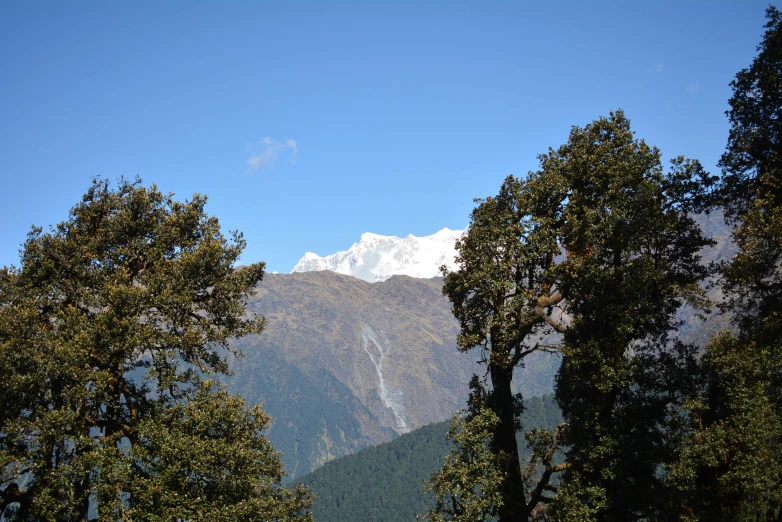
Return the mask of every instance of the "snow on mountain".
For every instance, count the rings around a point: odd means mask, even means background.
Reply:
[[[404,238],[367,233],[363,234],[358,242],[353,244],[348,250],[322,257],[310,252],[306,253],[291,272],[327,270],[356,277],[371,282],[383,281],[394,275],[406,275],[419,278],[430,278],[440,275],[439,266],[444,265],[454,271],[457,267],[455,260],[455,241],[462,236],[463,231],[444,228],[433,235],[418,237],[411,234]]]

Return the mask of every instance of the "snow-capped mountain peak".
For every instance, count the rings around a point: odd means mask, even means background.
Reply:
[[[385,236],[368,232],[361,235],[360,240],[352,245],[348,250],[322,257],[310,252],[306,252],[291,272],[328,270],[356,277],[371,282],[383,281],[394,275],[407,275],[412,277],[429,278],[440,275],[440,266],[445,265],[453,271],[457,268],[455,261],[456,252],[455,243],[462,235],[464,231],[443,229],[429,236],[418,237],[411,234],[403,238],[392,236]]]

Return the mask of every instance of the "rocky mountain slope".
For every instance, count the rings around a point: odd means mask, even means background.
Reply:
[[[383,282],[373,283],[328,271],[266,275],[248,303],[248,312],[267,317],[267,329],[263,334],[242,339],[237,343],[246,356],[233,363],[234,376],[229,379],[230,388],[252,402],[263,402],[266,410],[276,419],[269,433],[274,446],[283,452],[287,470],[292,477],[305,473],[336,457],[352,453],[368,445],[381,443],[421,426],[447,419],[465,403],[469,378],[481,369],[477,363],[479,352],[461,353],[456,349],[457,324],[450,311],[450,304],[441,292],[442,280],[394,276]],[[548,394],[558,362],[557,355],[541,354],[519,370],[518,387],[526,396]]]

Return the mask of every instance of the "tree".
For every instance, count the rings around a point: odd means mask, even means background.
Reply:
[[[451,493],[450,499],[463,502],[463,506],[454,506],[450,515],[455,520],[463,520],[455,515],[470,509],[469,505],[485,505],[482,499],[471,499],[469,495],[490,496],[488,509],[502,521],[526,520],[538,503],[548,501],[542,490],[525,488],[516,437],[522,405],[521,397],[514,396],[511,386],[514,368],[523,362],[525,356],[544,348],[539,339],[550,331],[562,329],[554,309],[563,299],[547,277],[559,250],[555,235],[547,224],[555,218],[556,208],[529,194],[530,185],[508,176],[497,196],[477,201],[467,233],[457,244],[459,270],[449,273],[443,268],[445,278],[443,291],[453,304],[452,310],[461,327],[457,342],[463,352],[479,346],[491,383],[491,388],[479,404],[472,404],[460,438],[455,436],[456,443],[463,439],[463,457],[468,458],[476,449],[474,436],[491,433],[486,452],[480,453],[484,466],[497,466],[501,482],[497,483],[493,471],[483,470],[492,477],[491,486],[458,494]],[[464,472],[452,470],[456,464],[464,461],[454,457],[446,466],[434,484],[454,483],[444,475]],[[465,461],[468,474],[479,472],[477,467]]]
[[[722,333],[711,341],[701,360],[703,385],[686,405],[691,417],[692,430],[683,438],[679,451],[679,459],[670,466],[668,480],[681,490],[672,512],[688,522],[747,522],[780,520],[782,503],[782,468],[779,457],[781,420],[771,399],[772,365],[768,364],[771,355],[770,350],[729,333]]]
[[[445,458],[441,470],[433,475],[426,485],[426,490],[434,493],[436,504],[424,517],[433,522],[479,522],[496,519],[504,505],[502,495],[504,478],[503,467],[508,459],[507,455],[493,451],[492,440],[500,422],[499,418],[488,404],[489,392],[475,375],[469,384],[471,390],[466,409],[453,417],[447,438],[453,442],[453,448]],[[533,520],[545,520],[545,508],[550,498],[542,493],[556,491],[552,483],[552,476],[563,470],[564,466],[553,463],[558,447],[558,439],[563,425],[550,429],[534,428],[524,435],[531,453],[521,472],[527,506],[526,518]]]
[[[262,432],[268,428],[269,418],[258,406],[247,408],[241,398],[230,395],[206,380],[188,394],[188,399],[143,420],[138,427],[138,442],[128,448],[105,445],[99,455],[100,480],[95,494],[102,519],[125,517],[129,520],[144,520],[164,522],[177,519],[227,522],[242,520],[311,520],[307,514],[301,513],[307,491],[300,486],[293,492],[281,486],[283,464]],[[135,469],[128,467],[128,459],[133,461]],[[126,498],[117,496],[116,490],[121,490]]]
[[[96,180],[66,220],[46,233],[33,227],[20,252],[20,266],[0,270],[0,369],[4,377],[0,400],[0,511],[7,520],[89,520],[97,514],[123,520],[185,518],[191,520],[304,520],[308,500],[302,491],[292,492],[282,488],[280,461],[263,435],[268,419],[259,408],[249,409],[203,377],[228,371],[227,356],[234,355],[229,338],[262,331],[264,319],[245,316],[243,299],[263,275],[263,262],[238,269],[233,267],[246,243],[237,231],[228,240],[221,234],[218,220],[204,213],[206,198],[198,195],[183,203],[135,181],[121,180],[115,191],[107,181]]]
[[[731,126],[726,150],[720,161],[722,172],[718,203],[725,207],[726,216],[734,226],[733,237],[739,251],[732,261],[722,266],[723,287],[731,294],[726,307],[739,315],[741,324],[745,331],[763,329],[777,339],[782,331],[782,55],[782,13],[771,5],[766,12],[768,20],[764,37],[757,49],[759,53],[749,68],[741,70],[731,84],[734,93],[729,101],[730,109],[727,113]]]
[[[620,110],[581,128],[573,127],[567,143],[541,157],[541,170],[535,181],[556,188],[563,209],[558,236],[565,257],[555,270],[555,282],[564,297],[570,321],[563,337],[563,359],[556,381],[556,395],[567,423],[565,438],[568,467],[551,512],[556,520],[618,520],[662,519],[657,511],[669,495],[658,469],[676,456],[668,434],[678,422],[682,403],[691,384],[688,373],[695,367],[694,348],[678,342],[671,333],[677,325],[675,314],[685,303],[700,309],[707,304],[699,284],[709,272],[700,262],[699,251],[709,243],[689,213],[701,210],[713,180],[697,162],[674,157],[669,172],[664,171],[659,150],[634,137],[629,121]]]
[[[726,150],[721,159],[722,177],[714,204],[723,206],[738,250],[737,256],[719,266],[719,282],[726,293],[722,309],[732,314],[739,328],[736,335],[724,333],[711,341],[701,361],[702,387],[691,399],[691,420],[689,432],[683,438],[679,461],[672,466],[671,480],[682,490],[681,510],[683,518],[695,521],[782,520],[782,318],[782,142],[782,13],[772,6],[767,9],[766,32],[750,67],[739,72],[731,85],[733,89],[728,115],[731,126]]]
[[[700,263],[699,250],[709,243],[689,214],[703,208],[712,179],[697,162],[675,157],[668,172],[664,172],[658,150],[635,138],[621,110],[581,128],[574,127],[566,144],[539,157],[541,168],[522,181],[509,176],[496,197],[479,200],[465,237],[457,245],[460,270],[446,274],[444,288],[461,327],[458,343],[461,350],[480,346],[491,382],[484,406],[497,417],[488,447],[503,473],[496,510],[499,520],[527,520],[540,512],[540,505],[554,501],[552,515],[562,520],[584,520],[586,515],[601,520],[629,520],[652,515],[666,487],[657,470],[675,455],[665,430],[680,421],[678,413],[695,363],[694,348],[678,342],[669,333],[676,327],[675,312],[685,304],[703,308],[706,302],[699,284],[708,273]],[[521,401],[510,393],[513,369],[535,350],[549,349],[540,341],[550,334],[561,334],[562,365],[557,378],[557,396],[567,422],[563,441],[569,446],[566,465],[554,466],[541,457],[558,444],[559,432],[527,438],[547,470],[536,485],[526,480],[517,457],[515,434]],[[551,481],[552,473],[565,470],[560,490]],[[468,414],[464,427],[469,431],[471,419],[482,417]]]
[[[434,494],[436,501],[436,506],[424,516],[433,522],[479,522],[496,518],[503,503],[502,495],[503,465],[509,456],[492,452],[491,442],[500,422],[499,417],[486,405],[487,391],[475,375],[470,384],[471,391],[466,411],[454,417],[447,438],[453,442],[454,447],[444,460],[441,470],[434,475],[427,484],[426,489]]]

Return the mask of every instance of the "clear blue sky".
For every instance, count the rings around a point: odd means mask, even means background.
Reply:
[[[583,125],[614,109],[624,108],[638,136],[661,148],[666,158],[680,154],[699,159],[713,172],[727,138],[726,110],[732,76],[751,62],[763,32],[765,1],[477,2],[334,2],[322,0],[315,2],[11,2],[0,2],[0,265],[17,263],[19,246],[31,224],[46,226],[63,220],[96,175],[111,178],[137,175],[184,200],[196,192],[209,195],[208,210],[219,218],[225,230],[241,229],[249,243],[242,262],[266,261],[270,271],[288,272],[307,250],[324,255],[349,247],[364,232],[404,236],[466,227],[473,198],[495,194],[506,174],[523,175],[537,166],[536,155],[564,142],[572,125]]]

